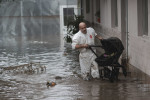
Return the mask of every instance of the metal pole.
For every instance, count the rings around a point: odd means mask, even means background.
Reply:
[[[128,32],[129,34],[128,29],[128,0],[126,0],[126,54],[127,64],[128,62]]]

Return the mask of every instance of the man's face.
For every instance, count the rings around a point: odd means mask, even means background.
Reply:
[[[87,33],[86,26],[87,25],[83,24],[80,26],[80,31],[85,34]]]

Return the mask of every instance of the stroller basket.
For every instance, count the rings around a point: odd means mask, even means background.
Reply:
[[[111,55],[103,54],[101,56],[95,59],[95,60],[98,64],[100,66],[108,66],[114,63],[115,55],[116,54]]]

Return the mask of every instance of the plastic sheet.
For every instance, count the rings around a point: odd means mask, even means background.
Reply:
[[[1,0],[0,7],[0,45],[1,47],[19,45],[26,45],[26,43],[31,42],[36,42],[34,41],[43,42],[41,43],[46,42],[52,43],[53,41],[54,40],[59,39],[58,35],[60,34],[60,29],[59,6],[62,5],[68,5],[77,4],[77,0]]]

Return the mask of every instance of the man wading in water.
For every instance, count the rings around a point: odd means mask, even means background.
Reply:
[[[82,21],[79,25],[79,30],[74,36],[72,40],[72,48],[74,49],[78,49],[80,53],[79,55],[79,59],[81,70],[82,76],[84,80],[89,80],[91,79],[90,75],[91,76],[93,77],[91,78],[99,78],[99,72],[98,65],[95,61],[96,56],[93,53],[89,48],[88,50],[89,45],[95,45],[95,37],[96,37],[101,40],[102,40],[102,37],[97,35],[97,32],[96,34],[94,29],[90,27],[91,28],[87,28],[85,23],[83,22]]]

